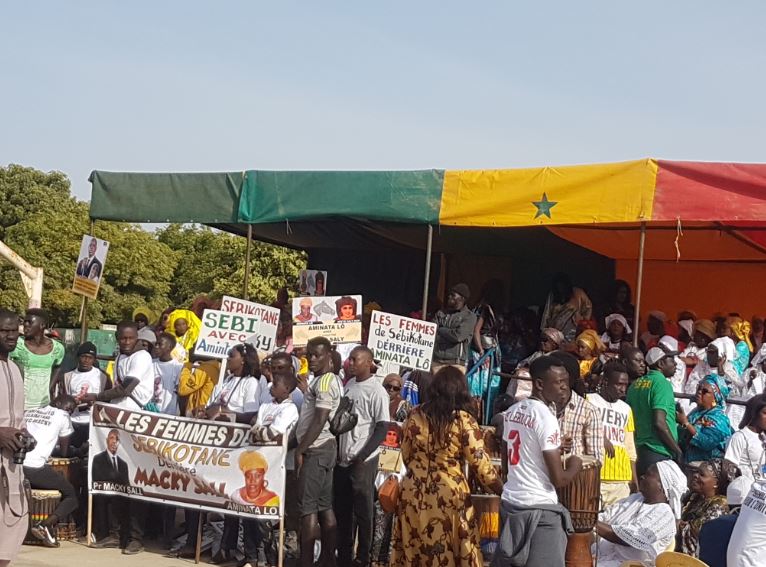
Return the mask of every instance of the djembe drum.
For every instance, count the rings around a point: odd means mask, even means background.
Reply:
[[[571,567],[592,567],[591,544],[591,533],[597,522],[600,505],[600,473],[601,465],[593,457],[583,456],[581,470],[570,484],[557,490],[559,500],[563,506],[569,510],[575,533],[569,536],[566,551],[566,566]]]
[[[85,483],[85,477],[87,474],[87,464],[79,457],[68,458],[56,457],[52,457],[48,459],[47,464],[51,466],[55,472],[62,475],[74,488],[82,505],[82,498],[79,496]],[[77,528],[73,514],[65,518],[60,518],[58,526],[58,538],[62,540],[77,540]]]
[[[29,515],[29,528],[26,536],[23,542],[25,544],[41,544],[40,540],[33,536],[31,532],[32,527],[48,518],[49,515],[53,513],[61,498],[61,493],[56,490],[43,490],[31,489],[28,493]]]
[[[480,533],[480,546],[485,562],[490,562],[499,542],[500,528],[500,512],[501,498],[494,494],[488,494],[466,465],[466,475],[471,493],[471,500],[475,511]],[[490,426],[481,426],[485,449],[499,476],[502,476],[501,449],[495,437],[495,428]]]

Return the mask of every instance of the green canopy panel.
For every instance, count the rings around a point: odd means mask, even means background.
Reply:
[[[200,223],[204,224],[227,223],[236,223],[244,172],[212,173],[132,173],[93,171],[89,179],[92,184],[90,217],[96,219],[131,222],[162,223]]]
[[[398,171],[338,171],[313,172],[257,171],[251,170],[246,172],[239,208],[239,222],[259,224],[283,221],[318,220],[336,217],[362,218],[373,221],[390,221],[402,223],[438,224],[444,172],[440,170]]]

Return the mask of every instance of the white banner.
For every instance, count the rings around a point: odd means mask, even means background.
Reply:
[[[347,296],[313,297],[300,297],[292,299],[293,331],[293,341],[295,346],[305,346],[309,339],[316,337],[325,337],[333,344],[351,343],[360,342],[362,334],[362,295],[357,295]]]
[[[278,519],[284,512],[286,445],[249,443],[249,425],[192,419],[149,412],[127,410],[114,405],[96,404],[93,409],[90,431],[90,450],[88,468],[88,483],[93,494],[120,494],[132,498],[164,502],[184,507],[266,519]]]
[[[279,309],[235,298],[224,296],[222,303],[221,310],[206,309],[203,313],[202,320],[202,327],[195,348],[195,354],[225,359],[232,347],[238,344],[248,343],[254,346],[256,350],[268,353],[274,350],[279,316]]]
[[[383,362],[392,362],[408,368],[430,370],[435,343],[437,324],[379,311],[373,311],[371,320],[367,346],[371,349],[376,360]]]

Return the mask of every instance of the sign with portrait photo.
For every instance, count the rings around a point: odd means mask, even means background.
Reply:
[[[96,299],[102,276],[109,247],[109,242],[97,238],[89,235],[84,235],[83,237],[76,267],[72,291],[91,299]]]
[[[248,425],[216,421],[206,421],[143,411],[134,411],[107,404],[95,404],[90,429],[90,448],[88,468],[88,482],[91,493],[124,495],[129,498],[161,502],[188,508],[265,519],[278,519],[284,511],[286,446],[281,444],[255,444],[251,442]]]
[[[322,296],[326,295],[327,283],[327,271],[315,270],[301,270],[299,275],[298,286],[298,293],[302,296]]]
[[[295,346],[305,346],[309,339],[316,337],[325,337],[333,344],[361,342],[362,330],[362,295],[352,295],[350,296],[301,297],[292,299],[293,333],[293,342]]]

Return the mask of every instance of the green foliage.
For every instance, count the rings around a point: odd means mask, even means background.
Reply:
[[[188,306],[195,297],[204,293],[216,298],[224,294],[242,296],[246,242],[244,238],[214,231],[206,227],[171,225],[152,234],[133,223],[95,222],[94,235],[111,243],[97,301],[89,301],[88,312],[90,326],[116,322],[131,315],[135,307],[146,306],[158,313],[167,306]],[[15,164],[0,170],[0,238],[29,263],[45,268],[43,307],[50,311],[58,326],[77,326],[82,298],[70,291],[82,236],[90,232],[87,203],[79,202],[70,195],[68,178],[60,172],[47,173]],[[293,286],[307,261],[304,253],[254,241],[253,245],[249,290],[251,300],[272,303],[280,286]],[[19,275],[12,266],[0,261],[0,306],[23,312],[28,302]]]
[[[188,306],[195,297],[205,292],[212,297],[219,297],[223,295],[242,296],[244,277],[244,259],[246,255],[246,239],[231,234],[218,232],[206,227],[172,224],[157,232],[158,240],[179,252],[180,258],[172,283],[170,297],[173,304]],[[298,278],[299,271],[307,266],[305,253],[265,243],[254,241],[251,252],[251,269],[248,287],[250,300],[268,304],[274,301],[278,289],[284,286],[293,287]]]

